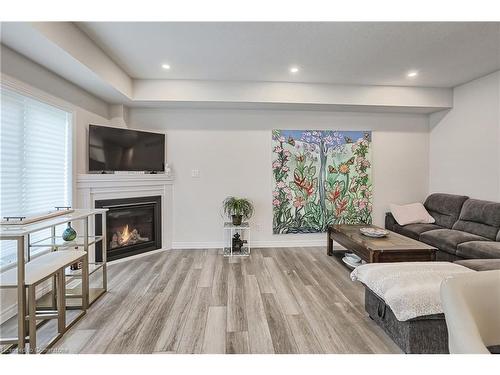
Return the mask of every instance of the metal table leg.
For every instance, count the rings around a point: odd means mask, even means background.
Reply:
[[[102,260],[103,264],[102,271],[102,276],[103,280],[102,284],[104,291],[107,291],[107,243],[108,245],[107,238],[107,228],[106,215],[103,213],[101,213],[102,233],[102,239],[101,243],[102,251]],[[95,245],[94,248],[95,250]]]
[[[36,296],[35,289],[36,289],[34,285],[30,285],[28,288],[28,300],[29,314],[28,318],[29,324],[29,353],[37,353],[36,332]]]
[[[56,277],[57,281],[56,285],[57,289],[57,300],[58,322],[58,332],[62,334],[66,331],[66,300],[65,293],[66,295],[65,280],[65,269],[63,268],[57,273]],[[52,293],[56,294],[55,291]]]
[[[82,308],[85,312],[88,308],[89,304],[89,273],[88,258],[88,254],[87,254],[83,257],[82,262]]]
[[[24,262],[25,258],[24,253],[25,249],[24,237],[17,237],[17,292],[18,314],[18,353],[25,353],[26,323],[26,300],[25,277],[25,264]]]

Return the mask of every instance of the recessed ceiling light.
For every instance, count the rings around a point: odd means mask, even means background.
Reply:
[[[292,67],[289,69],[290,73],[295,74],[299,72],[299,68],[295,66],[293,67]]]
[[[166,70],[169,70],[170,69],[170,65],[168,64],[162,64],[162,68]]]
[[[418,74],[418,72],[416,71],[411,71],[407,73],[407,77],[412,78],[416,77]]]

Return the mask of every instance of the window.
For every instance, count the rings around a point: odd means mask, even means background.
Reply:
[[[70,206],[72,186],[71,114],[58,108],[2,87],[0,92],[1,96],[0,159],[0,214],[2,218],[6,216],[29,216],[54,210],[54,206]],[[14,241],[0,241],[0,269],[16,260],[16,245]],[[50,235],[49,230],[32,235],[31,241],[44,238]]]

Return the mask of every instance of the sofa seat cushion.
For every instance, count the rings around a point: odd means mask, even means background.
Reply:
[[[453,263],[455,263],[466,267],[476,271],[500,270],[500,259],[469,259],[465,260],[460,260]]]
[[[440,250],[452,254],[456,254],[457,246],[462,243],[472,241],[490,241],[483,237],[469,233],[456,230],[448,229],[436,229],[438,230],[433,230],[422,233],[419,240],[432,246],[436,247]]]
[[[440,226],[435,224],[410,224],[403,226],[396,224],[398,233],[414,239],[419,240],[420,235],[425,232],[432,230],[440,229],[444,229]]]
[[[459,244],[457,248],[457,254],[463,258],[470,259],[500,259],[500,242],[488,241],[472,241]]]

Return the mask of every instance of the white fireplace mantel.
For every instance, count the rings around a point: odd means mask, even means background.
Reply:
[[[77,197],[77,208],[94,208],[97,200],[152,196],[161,196],[162,228],[162,250],[171,249],[172,245],[173,225],[173,189],[174,177],[163,174],[78,174],[76,183]]]

